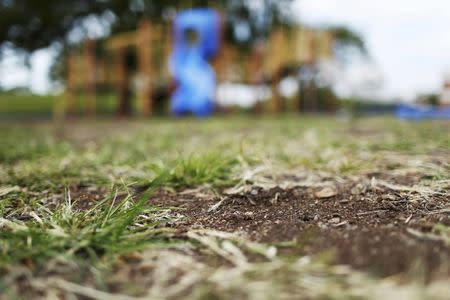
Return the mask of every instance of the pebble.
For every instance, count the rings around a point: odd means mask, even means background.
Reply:
[[[338,224],[340,222],[340,218],[338,217],[333,217],[335,218],[331,218],[328,222],[332,224]]]

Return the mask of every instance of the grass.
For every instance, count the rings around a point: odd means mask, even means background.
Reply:
[[[72,198],[70,191],[66,193],[65,201],[53,209],[38,204],[34,206],[25,206],[22,214],[26,210],[31,219],[24,221],[20,221],[10,216],[0,217],[0,270],[4,273],[15,272],[13,267],[23,265],[33,274],[45,274],[55,268],[62,268],[67,272],[73,272],[72,280],[81,281],[88,277],[99,286],[105,286],[105,276],[113,272],[113,268],[120,256],[145,250],[154,249],[163,249],[179,247],[187,242],[171,237],[170,230],[161,228],[167,223],[178,219],[169,209],[153,206],[148,203],[148,199],[155,189],[164,182],[164,177],[159,177],[152,181],[148,190],[137,199],[131,196],[126,187],[121,187],[127,191],[125,195],[120,196],[117,188],[112,188],[112,193],[87,210],[78,208],[77,199]],[[0,275],[0,285],[10,292],[11,298],[18,291],[11,291],[7,283],[3,281],[4,277]]]
[[[2,129],[2,143],[0,147],[0,160],[4,164],[10,164],[19,161],[37,159],[38,157],[47,155],[54,156],[59,154],[67,149],[63,143],[57,144],[54,139],[47,135],[41,137],[38,131],[31,129],[26,131],[15,128],[10,129]]]
[[[178,188],[181,187],[195,187],[204,184],[209,184],[216,187],[229,186],[233,183],[231,176],[231,171],[237,162],[235,158],[225,157],[216,153],[210,153],[203,156],[190,156],[184,159],[182,159],[176,162],[174,167],[170,172],[169,182]]]
[[[15,114],[20,113],[43,114],[50,115],[54,104],[57,101],[58,97],[49,95],[44,96],[36,95],[29,93],[0,92],[0,114]]]
[[[77,203],[71,196],[70,191],[67,192],[64,202],[52,211],[40,205],[37,206],[28,213],[31,218],[28,222],[12,221],[4,218],[0,219],[2,230],[0,234],[0,268],[13,264],[24,262],[31,265],[35,268],[41,268],[49,259],[60,258],[67,261],[77,261],[84,260],[84,262],[95,261],[101,256],[107,257],[140,249],[146,245],[155,243],[168,244],[167,238],[155,229],[161,222],[161,209],[147,205],[149,196],[161,183],[162,178],[156,178],[150,185],[149,189],[139,199],[135,200],[128,194],[122,199],[118,198],[116,190],[91,208],[84,210],[76,209]],[[151,216],[143,220],[140,214]]]
[[[207,186],[218,194],[226,188],[253,185],[278,184],[283,175],[318,174],[340,178],[352,178],[375,172],[416,173],[424,179],[418,184],[440,187],[450,180],[448,123],[442,122],[408,123],[387,118],[343,120],[324,118],[288,116],[284,118],[247,119],[173,120],[160,119],[128,122],[70,123],[59,133],[49,124],[28,125],[0,124],[0,265],[0,286],[7,290],[6,298],[22,297],[29,298],[38,294],[70,298],[83,296],[95,299],[121,298],[130,297],[156,299],[184,297],[194,299],[231,299],[236,298],[259,299],[289,298],[299,293],[310,299],[377,299],[383,289],[383,298],[394,299],[407,295],[414,299],[445,299],[446,283],[437,282],[427,286],[415,283],[400,284],[386,279],[378,279],[346,267],[333,266],[318,258],[277,256],[274,246],[248,241],[240,235],[193,229],[187,233],[179,233],[171,227],[183,222],[182,212],[168,207],[155,206],[149,201],[155,191],[161,188],[179,191]],[[448,227],[439,223],[436,228],[436,237],[448,239]],[[135,192],[145,187],[144,194]],[[133,277],[133,271],[143,275]]]
[[[32,118],[43,119],[43,120],[51,118],[54,111],[63,104],[59,101],[62,99],[62,95],[36,95],[26,91],[18,92],[0,92],[0,119],[10,120],[18,118],[26,120]],[[117,102],[114,94],[104,93],[97,96],[97,111],[99,115],[113,115],[116,111]],[[76,112],[82,114],[85,110],[84,96],[82,94],[75,96],[75,108]]]

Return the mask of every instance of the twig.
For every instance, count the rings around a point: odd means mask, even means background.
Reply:
[[[362,212],[356,214],[359,216],[373,214],[381,212],[385,212],[389,210],[386,209],[381,209],[383,210],[377,210]]]
[[[75,294],[84,296],[90,298],[100,300],[141,300],[146,298],[141,298],[133,297],[121,294],[113,294],[106,292],[101,291],[90,287],[80,285],[61,279],[56,279],[49,282],[49,283],[54,286],[58,288]],[[37,284],[38,286],[41,284]]]

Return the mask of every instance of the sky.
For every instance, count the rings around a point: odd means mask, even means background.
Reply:
[[[379,0],[375,1],[363,0],[296,0],[293,11],[301,22],[311,25],[345,25],[362,34],[366,42],[371,58],[370,62],[358,60],[346,69],[337,86],[341,94],[355,94],[366,81],[378,81],[382,84],[376,87],[376,91],[371,91],[381,99],[401,98],[411,100],[419,93],[438,92],[445,77],[450,71],[450,0]],[[6,60],[0,66],[0,83],[4,86],[9,87],[19,84],[30,84],[33,91],[40,93],[46,93],[52,88],[47,76],[48,68],[54,54],[48,50],[42,50],[34,53],[31,59],[32,69],[31,73],[17,65],[14,58]]]
[[[301,21],[313,25],[326,25],[343,24],[362,34],[365,40],[373,62],[356,64],[350,71],[349,82],[358,83],[358,77],[373,76],[373,73],[382,77],[383,83],[378,92],[382,98],[399,97],[411,100],[417,93],[426,93],[439,91],[445,76],[450,72],[450,0],[379,0],[375,1],[363,0],[298,0],[295,4],[295,13],[300,16]]]

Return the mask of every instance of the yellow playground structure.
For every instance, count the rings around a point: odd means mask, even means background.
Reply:
[[[75,112],[75,97],[82,95],[86,115],[94,116],[101,91],[108,89],[116,95],[118,113],[123,116],[131,112],[131,90],[135,91],[136,99],[136,112],[142,116],[149,116],[155,113],[156,101],[162,95],[168,95],[173,85],[168,66],[168,60],[172,46],[171,24],[156,24],[147,19],[143,19],[135,31],[120,33],[104,40],[85,40],[82,47],[69,53],[66,60],[66,92],[64,113],[69,115]],[[314,65],[320,60],[333,58],[334,35],[329,31],[297,26],[276,26],[272,30],[267,39],[245,49],[228,41],[222,37],[220,52],[211,62],[216,72],[218,82],[236,82],[248,84],[261,84],[264,80],[272,89],[271,100],[264,109],[273,112],[283,112],[283,103],[277,87],[286,68],[304,65]]]

